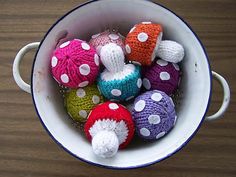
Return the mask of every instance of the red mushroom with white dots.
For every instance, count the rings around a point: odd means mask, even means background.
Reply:
[[[133,137],[134,133],[134,124],[132,119],[131,114],[125,107],[119,104],[111,102],[106,102],[99,105],[94,108],[91,112],[86,123],[85,122],[84,130],[87,137],[92,143],[93,152],[100,157],[105,158],[109,158],[115,155],[119,148],[125,148],[129,144]]]

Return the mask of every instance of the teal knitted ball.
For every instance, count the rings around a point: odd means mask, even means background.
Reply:
[[[140,89],[142,85],[142,82],[140,72],[140,66],[132,65],[134,64],[127,64],[126,66],[125,64],[123,71],[116,73],[112,73],[106,70],[100,74],[99,78],[98,79],[98,86],[103,96],[107,99],[113,101],[128,101],[132,99],[139,94]]]

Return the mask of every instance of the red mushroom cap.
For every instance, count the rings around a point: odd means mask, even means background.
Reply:
[[[119,148],[123,148],[127,146],[132,139],[134,134],[134,125],[131,114],[125,107],[120,104],[115,103],[111,102],[108,101],[108,102],[103,103],[95,107],[91,112],[86,123],[85,124],[84,129],[86,136],[90,142],[92,139],[92,137],[90,133],[90,128],[94,125],[96,121],[101,120],[113,120],[118,123],[122,121],[125,123],[128,130],[128,134],[124,142],[120,144]]]

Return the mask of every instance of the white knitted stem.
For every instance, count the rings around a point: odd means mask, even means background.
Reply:
[[[169,62],[176,63],[180,62],[183,59],[184,55],[184,50],[183,46],[176,42],[167,40],[163,40],[165,41],[161,41],[159,46],[158,47],[156,55],[160,57],[162,59]]]
[[[110,131],[104,130],[99,132],[93,137],[92,142],[92,146],[94,153],[100,157],[105,158],[109,158],[114,156],[117,152],[119,147],[119,143],[118,138],[114,131]]]
[[[123,51],[121,47],[113,43],[110,43],[102,47],[100,55],[101,59],[101,61],[103,64],[107,69],[109,71],[114,73],[122,71],[124,67],[124,55]]]

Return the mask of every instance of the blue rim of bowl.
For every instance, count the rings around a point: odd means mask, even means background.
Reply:
[[[193,30],[190,25],[186,22],[179,16],[176,13],[162,5],[158,3],[147,0],[143,1],[148,1],[165,9],[170,12],[178,18],[190,29],[192,33],[196,38],[201,46],[204,52],[205,56],[207,60],[209,72],[210,80],[210,91],[207,106],[204,114],[197,128],[187,140],[178,148],[164,157],[155,161],[153,161],[148,163],[132,166],[124,167],[120,167],[104,165],[96,163],[90,161],[80,157],[73,153],[61,144],[51,133],[47,128],[42,119],[37,108],[33,92],[33,73],[36,59],[41,46],[43,43],[45,39],[53,28],[62,20],[68,15],[74,11],[86,5],[101,0],[90,0],[76,7],[65,14],[54,23],[47,32],[40,43],[40,44],[35,55],[32,67],[31,74],[31,93],[34,106],[41,123],[51,138],[63,149],[77,159],[78,159],[91,165],[92,165],[109,169],[124,170],[134,169],[146,167],[155,164],[164,160],[168,158],[176,153],[186,146],[189,141],[193,138],[201,126],[203,122],[210,105],[211,98],[212,94],[212,77],[211,68],[208,55],[204,46],[201,41],[197,35]]]

